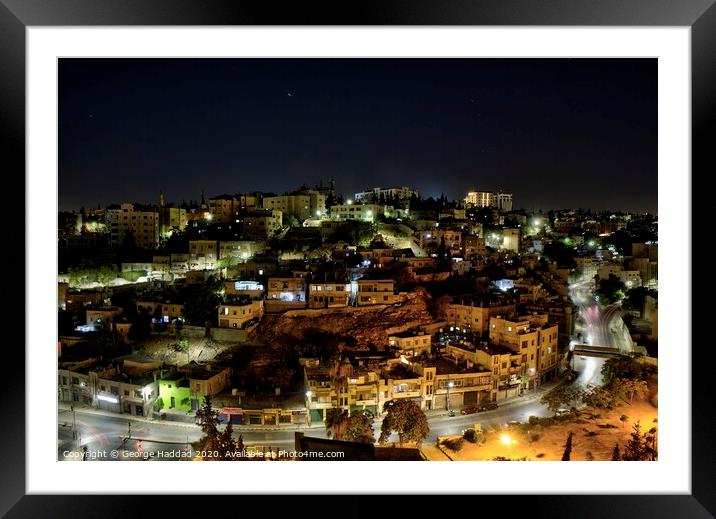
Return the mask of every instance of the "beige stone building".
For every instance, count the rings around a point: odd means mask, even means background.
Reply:
[[[394,280],[358,280],[357,303],[359,306],[380,304],[393,304],[399,302],[399,295],[395,293]]]
[[[268,291],[267,298],[285,301],[306,301],[306,281],[301,277],[280,278],[276,277],[272,277],[268,279]]]
[[[515,313],[516,309],[516,304],[503,304],[499,303],[495,304],[472,301],[462,301],[458,303],[447,304],[446,316],[446,320],[450,325],[462,327],[466,328],[473,332],[482,335],[489,331],[489,321],[491,317],[502,315],[510,315]]]
[[[309,286],[308,298],[309,308],[319,308],[342,307],[348,306],[350,297],[350,285],[345,283],[310,283]]]
[[[107,217],[110,223],[110,242],[114,245],[120,245],[129,233],[133,235],[136,243],[139,247],[148,248],[156,247],[159,241],[159,214],[157,209],[130,203],[123,203],[119,208],[112,211],[108,209],[107,213]]]
[[[324,216],[326,213],[326,196],[316,190],[307,189],[292,194],[264,197],[262,203],[263,208],[273,210],[281,211],[286,218],[293,217],[302,221],[311,218]]]
[[[218,306],[218,322],[220,328],[235,328],[242,329],[248,322],[257,321],[262,317],[264,312],[263,301],[251,301],[250,303],[242,305],[234,304],[223,304]]]
[[[215,240],[189,240],[189,266],[190,270],[211,270],[216,268],[216,263],[218,259],[218,242]]]
[[[431,351],[431,335],[421,331],[411,330],[394,334],[388,337],[388,343],[389,347],[393,348],[401,354],[411,357],[415,357],[424,353],[429,355]]]
[[[283,224],[283,214],[280,210],[270,209],[251,209],[242,217],[243,225],[243,235],[246,240],[268,240],[280,229]]]

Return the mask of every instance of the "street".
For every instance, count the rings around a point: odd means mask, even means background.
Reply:
[[[88,453],[107,453],[102,457],[95,456],[89,459],[114,461],[144,459],[141,455],[137,458],[134,453],[146,453],[147,460],[161,460],[157,453],[164,452],[165,460],[177,460],[166,453],[172,452],[174,456],[181,456],[189,444],[201,439],[202,433],[198,425],[164,421],[157,422],[128,418],[123,415],[102,414],[84,409],[75,409],[75,416],[79,445],[87,447]],[[538,400],[553,384],[548,384],[522,397],[509,401],[495,410],[467,415],[448,416],[446,410],[429,412],[430,433],[427,441],[433,441],[439,436],[459,434],[465,429],[474,427],[477,422],[484,428],[506,424],[512,421],[526,421],[530,415],[549,416],[549,412]],[[240,426],[234,426],[236,439],[241,434],[245,446],[293,450],[295,432],[300,431],[309,436],[327,438],[324,426],[258,431],[255,426],[248,430]],[[58,418],[58,460],[79,459],[76,454],[70,453],[77,444],[72,435],[72,411],[60,410]],[[377,439],[383,421],[379,419],[373,424]],[[393,435],[388,442],[397,441],[397,436]],[[124,441],[130,431],[131,422],[131,439]],[[112,457],[113,450],[117,457]]]

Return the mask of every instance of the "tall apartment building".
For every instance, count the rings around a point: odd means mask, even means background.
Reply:
[[[106,216],[110,237],[110,245],[117,246],[121,244],[128,233],[132,233],[137,246],[145,248],[155,247],[159,241],[159,213],[157,209],[130,203],[124,203],[119,206],[109,206],[106,210]]]
[[[496,199],[497,208],[502,212],[508,212],[512,211],[513,207],[513,195],[510,193],[497,192]]]
[[[472,192],[468,192],[464,200],[466,206],[476,207],[480,208],[489,207],[496,207],[496,197],[495,193],[483,191],[474,191]]]
[[[524,376],[528,376],[532,380],[548,378],[556,374],[558,359],[558,325],[549,323],[547,314],[535,314],[511,319],[499,317],[490,318],[489,338],[492,343],[508,348],[515,353],[521,355],[521,363],[525,368]]]
[[[466,207],[476,207],[480,208],[493,207],[497,208],[502,212],[508,212],[513,210],[513,197],[512,193],[479,191],[468,192],[464,200]]]
[[[188,221],[186,209],[170,205],[171,206],[159,207],[159,231],[161,236],[168,236],[174,228],[176,228],[183,232],[186,228]]]

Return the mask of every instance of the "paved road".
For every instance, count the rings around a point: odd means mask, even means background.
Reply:
[[[83,409],[76,409],[74,417],[78,439],[72,439],[73,412],[61,409],[58,415],[58,460],[77,459],[77,444],[86,446],[90,457],[111,461],[134,460],[142,457],[142,452],[155,454],[154,458],[146,455],[149,460],[159,460],[157,453],[162,452],[166,459],[182,459],[175,456],[186,456],[188,444],[197,441],[203,434],[197,425],[165,421],[147,421]],[[549,411],[539,403],[539,398],[555,383],[551,383],[522,397],[506,401],[496,410],[468,415],[457,414],[453,417],[448,416],[446,411],[434,411],[427,413],[431,432],[427,441],[432,441],[438,436],[457,434],[479,422],[484,429],[496,425],[503,425],[513,421],[526,421],[530,415],[549,416]],[[327,437],[325,429],[321,427],[282,428],[271,430],[246,430],[236,425],[235,437],[240,433],[245,444],[254,447],[260,446],[293,451],[295,430],[299,430],[313,437]],[[383,420],[376,420],[374,427],[377,437]],[[131,439],[124,441],[129,432],[128,421],[131,421]],[[397,437],[391,437],[388,441],[397,441]]]
[[[575,283],[570,286],[570,297],[578,309],[578,315],[577,332],[581,333],[583,342],[593,346],[600,347],[618,348],[625,353],[633,352],[633,342],[620,314],[621,306],[617,304],[610,305],[603,307],[595,301],[590,280],[586,282]],[[601,369],[606,359],[586,356],[575,356],[573,368],[580,373],[575,382],[582,387],[602,385]]]

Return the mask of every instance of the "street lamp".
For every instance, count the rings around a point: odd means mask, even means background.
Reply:
[[[500,442],[504,445],[509,446],[517,442],[514,440],[509,434],[505,433],[504,433],[500,435]]]
[[[447,386],[447,395],[446,408],[448,411],[449,413],[450,409],[450,390],[454,385],[455,384],[451,381],[448,381]]]

